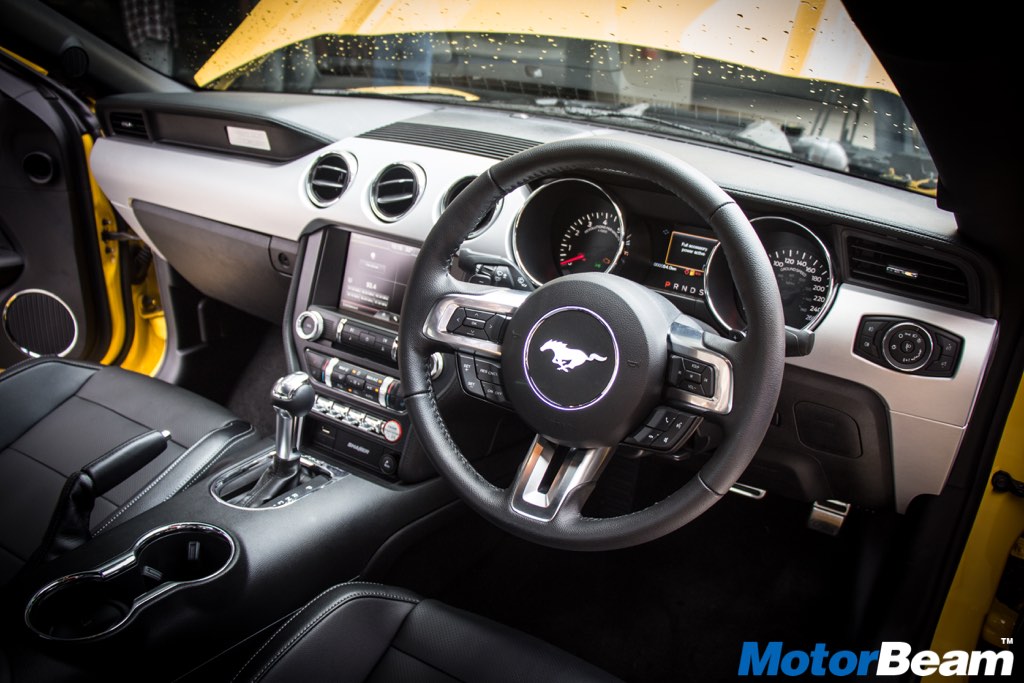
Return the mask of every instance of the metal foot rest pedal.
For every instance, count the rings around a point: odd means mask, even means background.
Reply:
[[[850,504],[836,500],[828,500],[824,501],[815,501],[812,505],[807,524],[808,528],[832,536],[838,535],[851,509]]]

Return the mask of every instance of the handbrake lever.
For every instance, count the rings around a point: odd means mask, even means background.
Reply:
[[[117,446],[69,476],[62,490],[46,532],[40,545],[26,564],[23,571],[56,558],[88,542],[92,538],[90,520],[97,496],[105,494],[153,460],[165,450],[170,438],[170,432],[153,430],[135,437]]]

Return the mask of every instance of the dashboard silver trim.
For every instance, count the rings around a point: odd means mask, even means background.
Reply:
[[[814,348],[808,356],[787,358],[787,364],[812,370],[858,383],[874,390],[887,405],[891,422],[894,487],[897,511],[903,512],[916,495],[940,493],[959,447],[963,432],[971,417],[998,335],[998,323],[993,320],[844,283],[839,285],[831,311],[816,331]],[[865,316],[888,316],[919,321],[955,333],[963,339],[960,363],[954,376],[949,378],[908,374],[878,365],[853,353],[861,319]]]
[[[603,187],[591,181],[579,178],[561,178],[545,184],[530,193],[514,217],[510,234],[512,254],[514,262],[536,287],[545,284],[533,275],[523,262],[518,247],[516,238],[520,225],[521,217],[534,199],[546,190],[564,183],[579,183],[587,185],[601,193],[614,209],[619,222],[619,247],[615,257],[606,272],[613,272],[619,264],[625,247],[626,235],[626,227],[622,210],[618,203],[613,199]]]

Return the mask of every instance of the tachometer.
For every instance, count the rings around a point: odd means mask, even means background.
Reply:
[[[621,254],[624,243],[623,228],[616,213],[609,211],[594,211],[582,215],[565,228],[558,244],[557,258],[560,274],[568,274],[588,272],[605,272],[616,264]]]
[[[513,224],[512,244],[515,261],[524,274],[535,284],[539,285],[563,275],[588,272],[603,273],[618,267],[628,251],[629,243],[621,209],[604,189],[591,181],[574,178],[564,178],[551,181],[539,187],[528,197]]]

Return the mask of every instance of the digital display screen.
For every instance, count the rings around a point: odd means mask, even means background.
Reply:
[[[648,275],[646,284],[660,290],[698,298],[704,298],[704,274],[712,251],[718,244],[717,240],[675,230],[665,230],[662,243],[653,245],[655,257]]]
[[[419,252],[418,248],[353,233],[349,243],[341,294],[340,309],[354,311],[379,321],[397,324],[408,281],[416,258]]]

